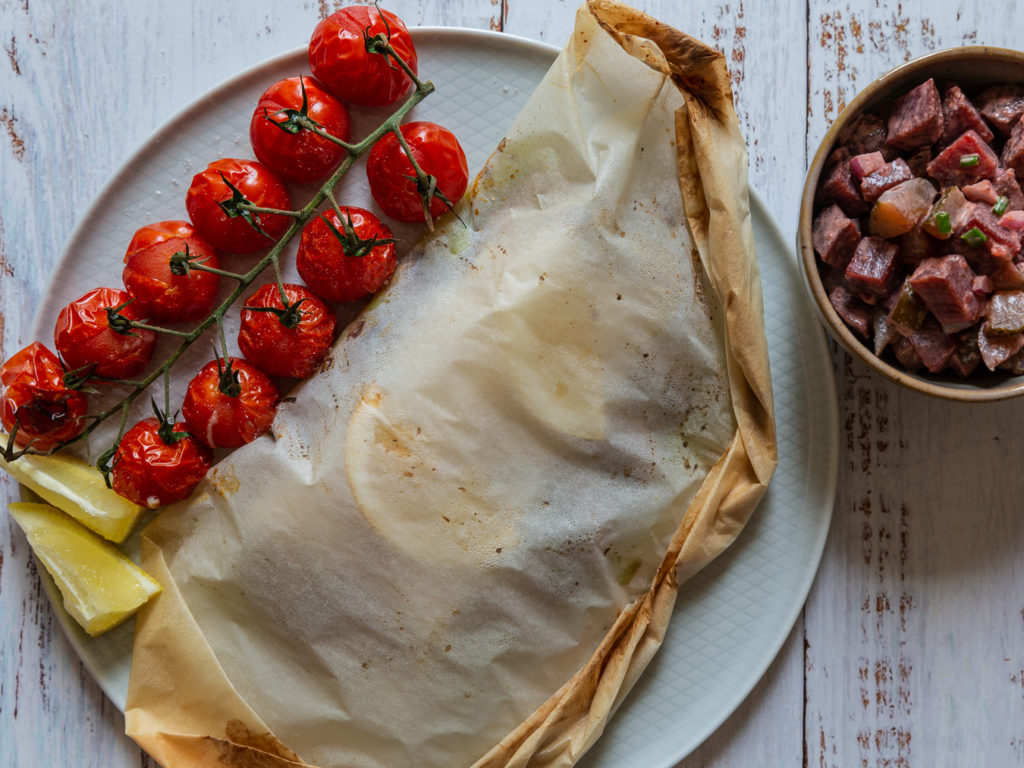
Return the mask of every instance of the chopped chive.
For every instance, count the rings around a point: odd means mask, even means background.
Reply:
[[[970,247],[978,247],[987,241],[987,237],[984,232],[977,227],[973,227],[973,228],[964,233],[961,237]]]
[[[937,229],[941,234],[950,234],[952,230],[951,221],[949,213],[944,211],[935,213],[934,222]]]
[[[970,167],[977,166],[980,161],[980,156],[976,153],[963,155],[961,156],[959,162],[960,167]]]
[[[1002,215],[1008,209],[1009,201],[1008,196],[999,196],[995,204],[992,209],[992,212],[997,215]]]

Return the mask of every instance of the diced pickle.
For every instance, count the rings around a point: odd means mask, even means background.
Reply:
[[[1024,331],[1024,290],[999,291],[992,295],[987,312],[988,330],[991,335],[1009,335]]]
[[[952,186],[946,188],[938,200],[931,209],[922,223],[922,229],[932,236],[945,241],[951,237],[959,213],[967,201],[959,187]]]
[[[905,280],[896,301],[888,315],[888,323],[902,335],[907,336],[919,330],[923,324],[928,314],[927,308],[914,291],[908,280]]]
[[[872,208],[869,221],[869,229],[872,235],[885,238],[891,238],[910,232],[929,211],[937,193],[931,182],[921,178],[913,178],[884,191]]]

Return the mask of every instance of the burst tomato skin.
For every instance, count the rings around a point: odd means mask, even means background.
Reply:
[[[316,122],[332,135],[346,142],[350,139],[350,116],[344,104],[326,91],[321,83],[310,77],[293,77],[279,81],[268,88],[260,98],[250,122],[250,140],[257,159],[288,181],[309,182],[323,178],[336,168],[346,154],[343,148],[325,138],[305,129],[293,134],[275,125],[289,120],[287,115],[280,114],[282,110],[301,110],[304,86],[307,103],[307,116]]]
[[[378,291],[395,270],[397,260],[394,242],[377,245],[361,256],[348,256],[343,244],[328,227],[327,220],[340,232],[344,232],[343,223],[334,210],[329,210],[309,222],[303,229],[296,259],[296,265],[301,278],[316,294],[329,301],[340,302],[353,301]],[[343,216],[349,217],[355,235],[361,240],[392,239],[392,233],[373,213],[357,207],[346,207],[341,209]]]
[[[336,96],[346,102],[367,106],[383,106],[396,102],[411,90],[413,83],[406,73],[387,55],[367,52],[362,31],[367,28],[370,37],[390,32],[390,44],[413,72],[418,72],[416,51],[406,25],[398,16],[371,6],[350,6],[337,11],[319,23],[314,30],[309,45],[309,62],[312,73]]]
[[[221,278],[216,274],[195,269],[181,275],[174,274],[170,267],[171,257],[187,250],[190,260],[202,260],[204,265],[219,269],[219,262],[214,247],[195,234],[188,237],[171,237],[131,252],[126,261],[122,276],[125,287],[135,300],[133,304],[140,313],[153,319],[171,323],[197,320],[206,316],[214,308]]]
[[[270,378],[255,366],[240,358],[230,358],[229,361],[214,360],[205,365],[189,383],[182,408],[182,416],[191,434],[212,448],[235,448],[247,443],[269,430],[272,424],[280,398],[280,393]],[[222,376],[221,371],[228,365],[236,374],[240,391],[236,396],[226,393],[221,389]]]
[[[289,217],[281,214],[257,214],[258,223],[267,236],[252,227],[242,216],[230,217],[218,203],[231,201],[233,193],[225,182],[225,178],[241,192],[247,200],[256,206],[289,211],[291,203],[287,191],[277,174],[261,163],[246,159],[224,158],[210,163],[207,168],[194,176],[186,196],[186,207],[190,220],[200,235],[218,250],[236,254],[252,253],[268,247],[285,232],[290,222]]]
[[[134,329],[127,333],[119,333],[109,326],[106,309],[121,306],[132,299],[127,292],[110,288],[97,288],[88,292],[62,309],[57,318],[54,333],[55,346],[71,371],[94,365],[92,373],[98,376],[117,379],[130,378],[142,372],[148,363],[156,341],[156,334],[148,330]],[[142,322],[145,318],[132,301],[122,308],[120,314],[129,319]]]
[[[246,300],[241,313],[241,325],[238,338],[239,347],[245,358],[269,375],[292,378],[306,378],[313,374],[326,356],[334,337],[336,318],[328,306],[305,286],[285,283],[285,293],[290,307],[302,300],[298,309],[301,316],[297,326],[289,329],[274,312],[253,311],[253,308],[268,307],[283,309],[279,288],[274,282],[262,286]]]
[[[155,418],[147,418],[140,421],[124,434],[117,448],[112,462],[111,483],[114,490],[122,496],[138,504],[151,508],[156,508],[187,498],[212,466],[213,451],[190,435],[168,445],[159,434],[160,422]],[[175,432],[186,432],[185,422],[174,424]]]
[[[162,242],[173,239],[187,239],[198,236],[195,229],[189,222],[181,220],[166,220],[143,226],[136,230],[130,242],[123,260],[126,264],[134,253]]]
[[[13,355],[0,366],[0,381],[5,387],[20,383],[30,383],[49,388],[64,388],[64,370],[55,354],[39,342],[34,342]]]
[[[29,445],[46,452],[56,444],[76,437],[84,429],[87,404],[85,394],[65,387],[63,377],[64,371],[57,356],[43,345],[35,342],[9,358],[0,368],[0,381],[6,388],[0,403],[0,421],[9,435],[17,421],[18,431],[14,441],[21,446]]]
[[[373,146],[367,159],[367,175],[372,196],[385,214],[400,221],[419,222],[424,220],[423,204],[416,185],[414,168],[396,136],[390,132]],[[403,124],[400,130],[422,171],[437,178],[437,189],[443,193],[453,205],[461,199],[468,186],[468,168],[465,155],[456,137],[442,126],[429,122],[422,121]],[[430,203],[430,214],[434,219],[448,209],[443,201],[435,197]]]

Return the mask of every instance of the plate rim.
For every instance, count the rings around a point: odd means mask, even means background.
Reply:
[[[731,696],[722,700],[717,717],[708,718],[703,727],[691,732],[690,738],[680,740],[678,748],[665,752],[664,761],[650,768],[671,768],[689,755],[718,730],[749,696],[778,656],[805,605],[821,562],[833,515],[838,475],[839,449],[838,399],[827,339],[819,323],[807,331],[806,340],[825,361],[826,381],[821,384],[828,403],[827,423],[820,428],[830,438],[826,480],[821,494],[831,501],[821,513],[824,523],[817,532],[798,591],[800,599],[794,601],[778,628],[778,634],[765,643],[759,659],[744,676],[745,684],[737,687]],[[215,84],[161,121],[113,171],[75,223],[51,270],[30,330],[33,338],[46,338],[48,322],[43,309],[53,303],[57,273],[86,229],[91,217],[117,189],[122,180],[154,144],[171,137],[188,116],[201,108],[212,96],[302,55],[307,46],[299,46],[254,63]],[[63,608],[61,595],[47,571],[39,569],[41,579],[56,618],[77,657],[106,697],[123,713],[125,708],[127,690],[117,688],[118,676],[106,674],[100,656],[85,650],[98,639],[88,637]],[[414,38],[448,39],[458,44],[472,43],[490,45],[554,59],[562,49],[550,43],[508,33],[468,27],[427,25],[408,28]],[[798,281],[797,264],[778,225],[762,197],[752,185],[748,185],[752,220],[761,219],[758,223],[775,243],[784,267]],[[633,699],[637,695],[632,692],[625,699]],[[796,298],[806,300],[802,293]]]

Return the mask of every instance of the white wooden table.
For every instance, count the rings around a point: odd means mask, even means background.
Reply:
[[[954,407],[900,391],[833,349],[840,405],[841,459],[834,519],[821,568],[803,613],[773,666],[739,710],[679,768],[742,766],[905,768],[912,766],[1024,766],[1024,470],[1024,402]],[[230,74],[305,43],[315,21],[343,4],[335,0],[208,2],[0,0],[0,228],[0,358],[25,345],[37,299],[75,222],[126,155],[172,114]],[[793,236],[804,169],[827,125],[858,89],[889,67],[936,48],[982,43],[1018,48],[1024,15],[1022,4],[908,0],[894,6],[869,0],[783,0],[765,5],[734,0],[682,3],[673,0],[638,0],[637,4],[665,21],[721,48],[731,64],[738,112],[750,149],[751,179],[789,239]],[[22,535],[0,514],[0,767],[71,766],[82,768],[156,765],[123,735],[123,717],[89,678],[53,617]],[[571,29],[576,0],[394,0],[388,5],[413,25],[450,25],[498,30],[561,45]],[[15,496],[16,487],[0,476],[0,501]]]

